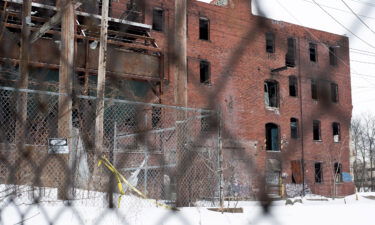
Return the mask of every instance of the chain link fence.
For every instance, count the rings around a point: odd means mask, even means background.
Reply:
[[[67,152],[53,152],[53,142],[58,135],[58,104],[60,93],[29,90],[18,90],[7,87],[0,87],[0,104],[4,106],[0,112],[0,126],[2,141],[1,153],[2,159],[1,180],[3,184],[29,185],[34,188],[51,187],[61,191],[69,187],[69,200],[91,198],[95,192],[109,192],[108,188],[111,181],[111,173],[107,168],[96,166],[101,157],[106,157],[128,180],[134,187],[149,198],[159,200],[172,205],[176,202],[177,188],[183,189],[182,201],[189,205],[201,204],[209,206],[217,205],[219,200],[219,178],[218,131],[211,123],[218,116],[215,111],[142,103],[116,99],[105,99],[103,147],[98,152],[95,147],[95,115],[96,98],[87,96],[76,96],[73,102],[72,134],[68,139]],[[14,117],[17,105],[15,101],[17,95],[27,95],[27,109],[25,149],[18,151],[16,141],[21,134]],[[182,184],[178,187],[178,179],[177,167],[180,162],[188,160],[192,151],[197,157],[189,162],[189,171],[185,171]],[[196,140],[209,132],[210,136],[197,144]],[[135,193],[130,187],[125,187],[125,194]],[[113,189],[111,193],[118,194],[119,190]],[[108,201],[108,196],[102,201]]]

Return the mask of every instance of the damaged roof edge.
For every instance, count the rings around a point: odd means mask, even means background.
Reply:
[[[140,27],[146,29],[151,30],[152,26],[151,25],[135,22],[130,21],[122,19],[112,18],[113,17],[108,17],[109,22],[110,21],[119,23],[129,25],[136,27]],[[32,2],[32,6],[35,7],[48,9],[56,11],[58,11],[57,7],[43,4],[34,2]],[[78,15],[85,16],[92,16],[98,19],[102,19],[101,15],[92,14],[80,11],[76,11],[74,12]],[[20,4],[23,4],[23,0],[4,0],[4,2],[8,2]]]

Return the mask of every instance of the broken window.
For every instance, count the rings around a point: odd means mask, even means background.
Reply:
[[[163,31],[163,16],[164,12],[163,9],[159,8],[154,8],[153,11],[153,19],[152,26],[153,30],[158,31]]]
[[[204,84],[210,84],[210,64],[209,62],[205,60],[201,60],[200,63],[200,82]]]
[[[340,123],[334,122],[332,124],[333,138],[334,142],[339,142],[340,140]]]
[[[265,105],[269,107],[278,107],[278,85],[277,81],[271,80],[264,82],[264,95]]]
[[[334,47],[329,47],[329,59],[330,65],[334,66],[337,65],[337,64],[336,48]]]
[[[320,162],[318,162],[314,164],[315,172],[315,183],[322,183],[323,181],[323,176],[322,163]]]
[[[296,53],[295,44],[295,39],[293,38],[288,38],[287,42],[288,48],[286,56],[286,66],[293,67],[295,66],[295,51]]]
[[[159,126],[161,118],[161,109],[162,108],[158,107],[153,106],[152,109],[152,128],[157,128]]]
[[[294,76],[289,76],[289,95],[294,97],[298,96],[298,91],[297,78]]]
[[[335,103],[339,102],[338,101],[338,85],[334,83],[331,83],[331,101]]]
[[[318,120],[314,120],[313,123],[313,140],[319,140],[317,141],[321,140],[321,134],[320,121]]]
[[[204,40],[209,40],[209,19],[204,17],[200,17],[199,20],[199,39]]]
[[[317,45],[314,43],[309,43],[309,47],[310,61],[315,62],[317,62]]]
[[[318,88],[317,81],[314,79],[312,79],[311,82],[311,95],[312,99],[317,100],[318,100]]]
[[[291,118],[290,121],[291,134],[291,138],[295,139],[298,138],[298,119],[294,118]]]
[[[335,182],[338,183],[342,182],[342,164],[337,162],[335,163],[334,164],[334,172]]]
[[[292,183],[298,184],[302,184],[303,183],[302,166],[301,160],[294,160],[292,161],[291,162],[291,166],[292,176],[291,174]]]
[[[275,35],[273,33],[269,32],[267,32],[266,35],[266,52],[270,53],[274,53],[275,51]]]
[[[271,123],[267,123],[265,127],[266,129],[266,150],[275,151],[279,151],[279,128],[277,124]]]

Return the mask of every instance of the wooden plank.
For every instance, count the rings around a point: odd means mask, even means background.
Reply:
[[[108,25],[109,0],[103,0],[102,3],[101,31],[100,35],[99,58],[98,66],[97,89],[97,102],[96,109],[95,132],[95,144],[97,152],[101,152],[103,143],[103,129],[104,123],[103,125],[104,117],[104,105],[105,85],[106,71],[107,49]]]
[[[53,27],[59,24],[60,24],[61,19],[64,12],[68,8],[70,3],[66,5],[59,11],[47,22],[40,27],[40,29],[33,33],[30,39],[30,43],[33,43],[41,37],[49,30]],[[78,2],[74,4],[74,9],[76,9],[83,3]]]

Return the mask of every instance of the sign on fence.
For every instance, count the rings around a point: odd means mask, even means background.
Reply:
[[[65,138],[50,138],[48,142],[48,153],[51,154],[67,154],[69,153],[69,149],[67,139]]]

